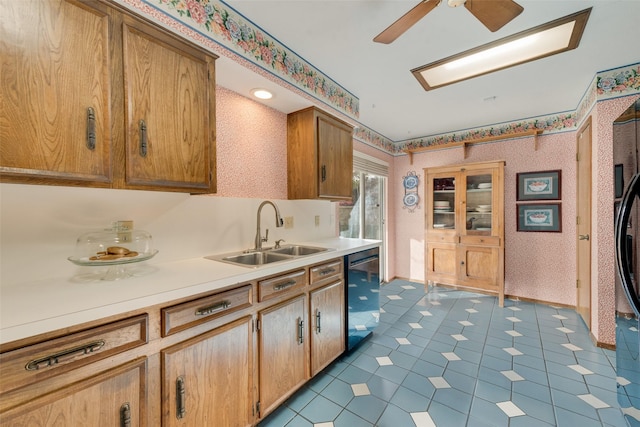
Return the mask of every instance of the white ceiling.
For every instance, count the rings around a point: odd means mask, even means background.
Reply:
[[[225,2],[360,99],[360,123],[395,142],[427,136],[575,110],[597,72],[640,62],[640,0],[517,0],[525,11],[497,32],[491,33],[463,7],[450,8],[445,1],[390,45],[373,43],[372,38],[418,3],[419,0],[229,0]],[[593,7],[579,47],[574,50],[427,92],[410,73],[411,69],[582,10]],[[251,88],[265,85],[276,92],[275,98],[264,103],[286,113],[311,105],[309,101],[225,58],[220,58],[217,64],[217,83],[248,97]]]

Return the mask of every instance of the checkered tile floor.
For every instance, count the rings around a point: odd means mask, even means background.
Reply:
[[[355,351],[337,360],[261,423],[259,427],[451,427],[544,426],[580,427],[601,426],[640,427],[640,395],[629,387],[629,398],[635,402],[626,409],[618,403],[618,389],[631,382],[615,373],[616,353],[593,346],[584,325],[575,311],[538,304],[506,300],[505,307],[499,308],[496,297],[436,287],[425,293],[423,285],[400,280],[396,280],[382,287],[380,294],[381,313],[379,326],[372,337]],[[639,369],[634,371],[632,361],[631,369],[624,372],[638,385]]]

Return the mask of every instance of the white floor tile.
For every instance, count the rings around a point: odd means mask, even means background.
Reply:
[[[457,341],[465,341],[469,339],[467,338],[461,334],[455,334],[450,336],[455,339]]]
[[[508,330],[504,332],[513,337],[518,337],[523,336],[522,334],[517,331],[513,330]]]
[[[479,304],[483,302],[482,301],[477,299],[472,299],[469,301],[475,304]]]
[[[568,318],[562,315],[556,314],[557,315],[552,315],[552,317],[553,317],[560,320],[567,320]]]
[[[452,361],[458,361],[462,359],[453,352],[445,352],[447,353],[442,353],[442,354],[447,360]]]
[[[569,333],[573,333],[576,332],[568,328],[564,327],[560,327],[555,329],[559,330],[558,331],[569,334]]]
[[[430,301],[431,304],[434,305],[438,306],[442,304],[438,301]]]
[[[601,409],[610,407],[610,405],[604,402],[593,395],[591,394],[586,394],[584,395],[580,395],[576,396],[578,397],[596,409]]]
[[[400,296],[396,295],[391,295],[387,296],[388,299],[393,300],[401,300],[402,298]]]
[[[472,308],[468,309],[465,309],[465,311],[467,311],[469,313],[478,313],[478,311]]]
[[[582,375],[589,375],[593,374],[593,372],[586,368],[580,365],[569,365],[568,367],[581,374]]]
[[[359,396],[370,395],[371,393],[366,383],[362,383],[358,384],[352,384],[351,386],[354,396]]]
[[[464,326],[473,326],[474,324],[472,322],[468,321],[459,321],[460,324]]]
[[[359,299],[362,300],[368,300],[368,297],[364,296],[359,296]]]
[[[423,327],[418,323],[409,323],[409,326],[414,329],[422,329]]]
[[[380,366],[388,366],[393,365],[393,363],[391,359],[389,357],[385,356],[383,357],[376,357],[376,359],[377,361]]]
[[[510,321],[515,323],[519,322],[523,321],[522,320],[516,317],[507,317],[506,319]]]
[[[406,338],[396,338],[396,341],[401,345],[409,345],[412,343]]]
[[[508,370],[510,371],[501,371],[501,372],[505,377],[511,381],[521,381],[525,379],[513,370]]]
[[[583,350],[583,349],[573,344],[569,343],[564,343],[566,344],[562,344],[562,346],[570,350],[571,351],[579,351]]]
[[[334,423],[332,422],[324,422],[322,423],[316,423],[312,426],[317,427],[334,427]]]
[[[503,348],[503,350],[513,356],[523,355],[523,353],[516,349],[512,347],[513,348]]]
[[[428,377],[428,378],[435,388],[439,389],[442,388],[451,388],[450,384],[442,377]]]
[[[417,412],[415,413],[410,413],[411,416],[416,427],[436,427],[436,425],[433,421],[430,416],[427,412]]]
[[[428,311],[424,310],[419,313],[423,316],[433,316],[431,315],[433,314]]]
[[[506,308],[510,309],[508,310],[517,311],[522,311],[522,309],[516,306],[511,306]]]
[[[351,283],[347,286],[351,288],[356,288],[357,286],[358,285],[354,284]]]
[[[366,325],[354,325],[355,329],[359,331],[363,331],[368,329],[367,328]]]
[[[619,377],[616,377],[617,383],[624,387],[632,383],[624,377],[617,376]]]
[[[406,290],[413,289],[417,289],[414,286],[410,285],[404,285],[400,287],[404,288],[402,289],[408,289]]]
[[[513,417],[525,415],[527,414],[524,412],[516,405],[511,401],[504,401],[506,402],[501,402],[497,403],[497,406],[509,417]]]

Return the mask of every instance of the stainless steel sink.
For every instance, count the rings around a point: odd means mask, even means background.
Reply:
[[[269,252],[277,254],[284,254],[293,256],[297,257],[300,256],[304,256],[318,253],[328,251],[328,249],[326,248],[308,246],[298,245],[287,245],[277,249],[271,249]]]
[[[204,257],[207,259],[224,262],[247,267],[256,267],[277,262],[292,260],[301,257],[311,255],[322,252],[328,251],[331,249],[325,248],[301,245],[287,245],[279,248],[265,249],[261,251],[253,252],[246,251],[219,255],[215,255]]]

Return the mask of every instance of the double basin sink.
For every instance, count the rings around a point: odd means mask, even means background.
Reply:
[[[265,249],[260,251],[245,251],[227,254],[208,256],[204,258],[247,267],[256,267],[277,262],[292,260],[297,258],[324,252],[331,250],[327,248],[301,245],[285,245],[278,248]]]

